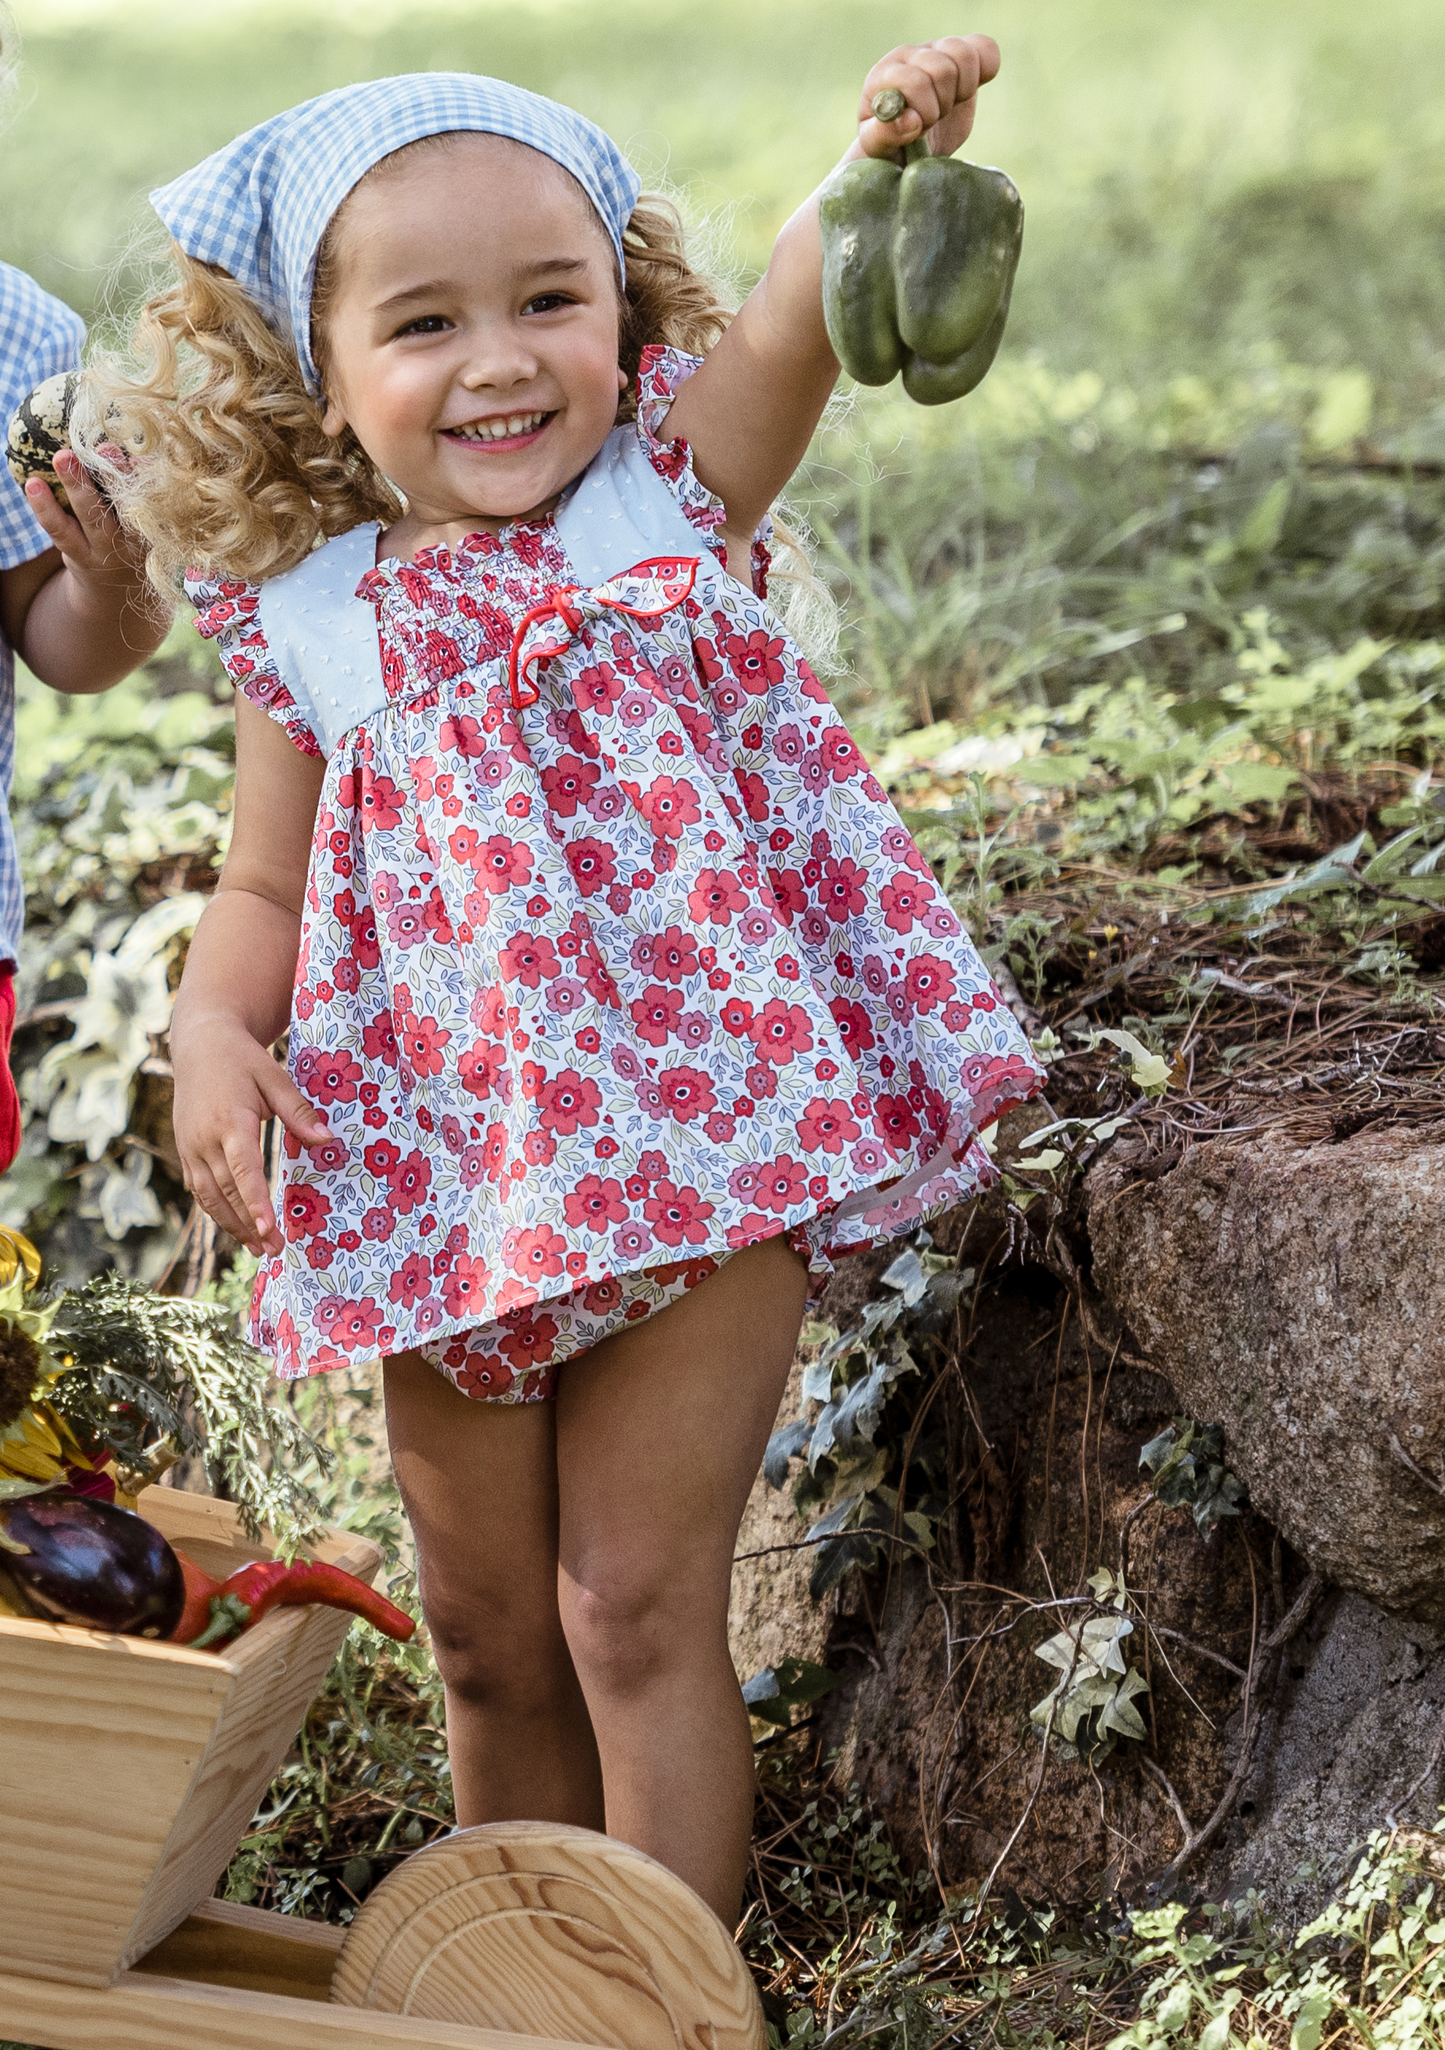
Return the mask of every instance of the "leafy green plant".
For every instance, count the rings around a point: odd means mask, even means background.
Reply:
[[[157,1450],[203,1453],[213,1483],[235,1504],[250,1536],[268,1526],[287,1547],[321,1536],[327,1521],[318,1488],[335,1461],[286,1406],[270,1401],[270,1363],[238,1336],[234,1311],[219,1303],[158,1295],[115,1275],[102,1276],[59,1298],[47,1342],[71,1364],[49,1390],[50,1405],[69,1422],[82,1442],[105,1448],[136,1477],[158,1471]]]
[[[14,1058],[26,1118],[22,1152],[0,1188],[0,1219],[37,1237],[53,1271],[72,1282],[110,1265],[145,1281],[164,1272],[188,1204],[169,1143],[166,1032],[186,946],[227,841],[234,765],[232,708],[214,696],[215,662],[183,624],[146,671],[96,700],[68,701],[29,683],[22,688],[17,717],[16,822],[27,887],[27,924],[18,981],[19,1020]]]
[[[1207,1534],[1222,1518],[1238,1516],[1246,1499],[1246,1488],[1223,1462],[1223,1433],[1219,1426],[1205,1426],[1180,1416],[1141,1449],[1140,1464],[1151,1472],[1154,1496],[1167,1507],[1188,1506],[1200,1531]]]
[[[1067,1625],[1037,1648],[1034,1656],[1059,1671],[1059,1680],[1030,1711],[1030,1721],[1062,1758],[1079,1758],[1091,1766],[1101,1761],[1122,1742],[1144,1742],[1147,1732],[1133,1700],[1149,1691],[1145,1678],[1127,1661],[1122,1647],[1135,1628],[1125,1612],[1129,1591],[1105,1569],[1093,1575],[1089,1585],[1102,1611]]]
[[[1252,1896],[1229,1910],[1207,1904],[1197,1917],[1178,1903],[1131,1916],[1136,1970],[1150,1972],[1134,2023],[1111,2040],[1107,2050],[1144,2050],[1187,2041],[1205,2050],[1225,2050],[1228,2044],[1263,2043],[1286,2029],[1289,2050],[1320,2050],[1324,2041],[1356,2041],[1371,2050],[1436,2050],[1445,2040],[1445,1923],[1436,1900],[1445,1832],[1444,1819],[1431,1831],[1371,1831],[1351,1874],[1321,1913],[1292,1936],[1279,1930],[1263,1901]]]
[[[775,1668],[765,1668],[743,1684],[742,1696],[752,1718],[785,1730],[792,1726],[794,1709],[811,1707],[837,1686],[839,1675],[825,1666],[797,1658],[786,1658]]]
[[[805,1542],[817,1546],[809,1591],[817,1600],[853,1569],[873,1567],[883,1547],[896,1542],[927,1553],[942,1504],[936,1493],[943,1447],[925,1438],[914,1442],[906,1462],[898,1433],[883,1431],[884,1413],[900,1380],[919,1371],[907,1343],[909,1326],[949,1312],[973,1276],[956,1272],[954,1261],[934,1250],[928,1232],[919,1232],[880,1277],[889,1294],[864,1306],[857,1323],[846,1330],[817,1323],[805,1327],[804,1344],[818,1349],[803,1371],[803,1414],[770,1438],[762,1469],[770,1487],[782,1488],[794,1459],[803,1461],[792,1491],[798,1514],[812,1518]]]

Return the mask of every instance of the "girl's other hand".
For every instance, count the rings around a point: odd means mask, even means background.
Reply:
[[[892,156],[925,133],[933,155],[949,155],[961,147],[972,131],[979,89],[995,77],[1001,62],[998,45],[986,34],[945,38],[924,44],[899,46],[873,66],[865,80],[859,105],[859,143],[865,156]],[[903,94],[906,107],[893,121],[883,122],[872,116],[872,102],[879,92],[891,86]]]
[[[182,1045],[172,1049],[177,1081],[175,1134],[187,1188],[213,1220],[254,1255],[280,1252],[283,1245],[261,1157],[261,1126],[275,1116],[304,1148],[322,1144],[331,1136],[324,1115],[296,1088],[286,1071],[250,1034],[234,1024],[217,1024],[208,1030],[191,1020]]]

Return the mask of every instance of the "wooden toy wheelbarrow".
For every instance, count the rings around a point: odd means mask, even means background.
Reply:
[[[591,1832],[544,1824],[507,1824],[461,1832],[418,1853],[387,1876],[346,1930],[218,1902],[210,1897],[338,1650],[350,1618],[322,1607],[276,1611],[219,1654],[35,1622],[0,1619],[0,2036],[59,2050],[551,2050],[767,2050],[757,1990],[722,1924],[682,1881],[637,1851]],[[222,1577],[258,1553],[225,1504],[155,1488],[142,1497],[142,1513],[207,1571]],[[374,1545],[338,1534],[315,1553],[370,1581],[381,1563]]]

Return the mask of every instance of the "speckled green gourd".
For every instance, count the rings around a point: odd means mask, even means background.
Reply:
[[[79,382],[78,372],[60,373],[41,384],[24,399],[9,423],[7,439],[7,461],[11,474],[22,486],[34,476],[48,484],[62,506],[69,507],[67,495],[54,468],[55,456],[71,446],[69,435],[70,419]]]
[[[931,156],[922,139],[904,148],[902,163],[870,157],[842,166],[824,188],[819,208],[824,262],[823,301],[829,339],[844,368],[861,384],[884,385],[901,371],[907,395],[921,404],[942,404],[972,391],[989,369],[1002,338],[1022,241],[1023,209],[1016,187],[1003,172],[956,159]],[[895,91],[874,100],[877,118],[894,119],[903,107]]]

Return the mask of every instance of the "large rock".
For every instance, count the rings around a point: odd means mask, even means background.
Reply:
[[[1445,1785],[1437,1740],[1445,1710],[1445,1652],[1426,1650],[1409,1630],[1354,1595],[1334,1593],[1319,1607],[1291,1647],[1256,1748],[1256,1767],[1206,1872],[1197,1875],[1214,1897],[1236,1898],[1250,1887],[1264,1891],[1276,1908],[1303,1919],[1315,1914],[1347,1865],[1349,1850],[1382,1824],[1433,1824]],[[1237,1712],[1229,1729],[1231,1765],[1240,1719]]]
[[[825,1663],[842,1681],[818,1706],[811,1736],[884,1821],[907,1871],[932,1867],[947,1886],[976,1887],[999,1859],[1031,1799],[1041,1756],[1027,1717],[1056,1677],[1036,1653],[1059,1626],[1050,1591],[1076,1596],[1096,1568],[1118,1564],[1120,1523],[1148,1492],[1138,1450],[1169,1420],[1176,1398],[1164,1379],[1092,1345],[1057,1278],[1035,1266],[1010,1269],[971,1316],[967,1352],[931,1405],[931,1420],[946,1432],[957,1513],[940,1524],[931,1577],[911,1563],[846,1581],[820,1605],[808,1600],[808,1553],[765,1551],[803,1535],[788,1499],[757,1482],[739,1543],[731,1622],[734,1660],[744,1676],[789,1654]],[[1252,1593],[1241,1523],[1202,1537],[1187,1510],[1159,1510],[1133,1525],[1130,1578],[1148,1591],[1152,1617],[1175,1633],[1170,1652],[1187,1696],[1140,1634],[1129,1653],[1153,1679],[1148,1715],[1163,1763],[1203,1820],[1228,1781],[1223,1730],[1239,1690],[1224,1668],[1184,1647],[1199,1640],[1232,1662],[1248,1656]],[[1091,1899],[1118,1886],[1133,1892],[1179,1848],[1178,1827],[1163,1792],[1126,1751],[1094,1770],[1057,1760],[999,1874],[1031,1899]],[[914,1340],[922,1392],[953,1348]],[[843,1263],[836,1284],[865,1298],[877,1260]],[[980,1236],[978,1215],[957,1214],[936,1236],[953,1248],[968,1224],[971,1247]],[[1040,1608],[1014,1607],[1000,1591],[1011,1587]],[[830,1289],[824,1313],[841,1320],[846,1308]]]
[[[1173,1384],[1186,1413],[1225,1426],[1230,1462],[1249,1486],[1254,1502],[1316,1569],[1437,1642],[1445,1637],[1445,1127],[1376,1128],[1339,1143],[1293,1144],[1283,1135],[1195,1146],[1165,1176],[1147,1179],[1137,1158],[1108,1159],[1089,1179],[1089,1218],[1095,1281],[1130,1328],[1140,1351]]]

